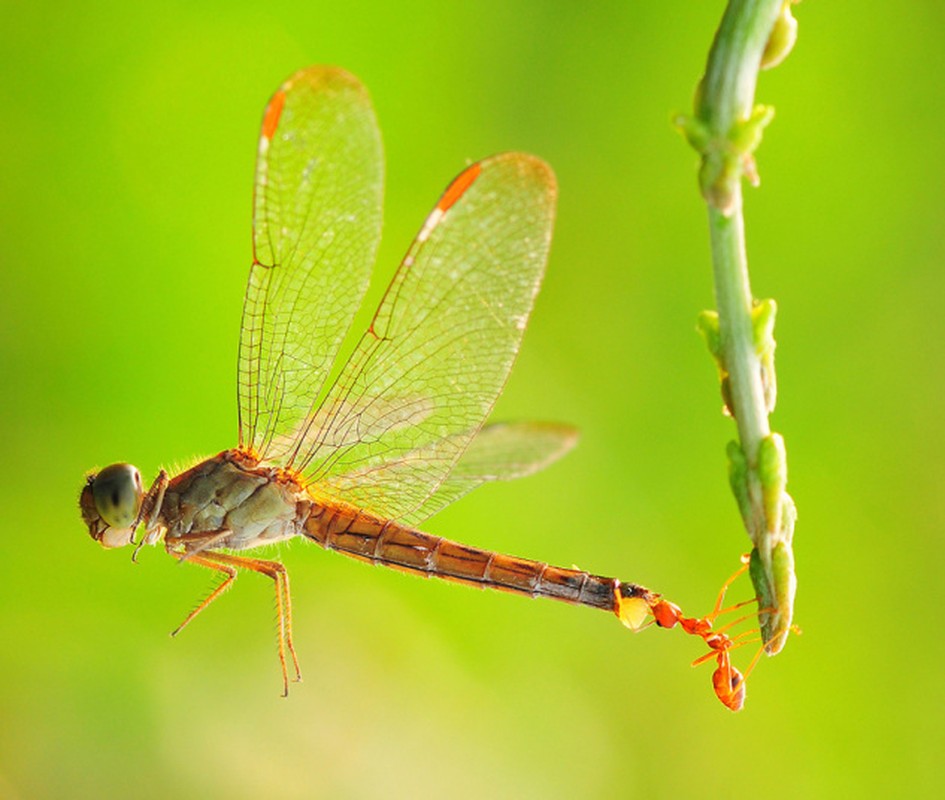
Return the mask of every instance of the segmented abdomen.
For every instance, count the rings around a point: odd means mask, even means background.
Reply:
[[[615,611],[617,580],[581,571],[552,566],[542,562],[505,555],[455,542],[348,509],[314,505],[304,526],[305,535],[325,547],[359,559],[429,577],[436,577],[486,588],[493,588],[536,597],[540,596],[610,611]]]

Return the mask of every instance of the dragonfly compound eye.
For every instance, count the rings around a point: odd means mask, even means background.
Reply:
[[[105,523],[114,528],[127,528],[133,524],[140,508],[144,492],[139,471],[133,466],[124,462],[105,467],[93,480],[91,486],[96,510]]]

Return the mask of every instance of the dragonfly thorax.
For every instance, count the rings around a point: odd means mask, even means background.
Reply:
[[[167,488],[159,514],[159,522],[165,528],[167,538],[194,537],[201,533],[216,534],[214,546],[240,550],[280,541],[300,534],[311,502],[303,488],[285,477],[282,471],[258,466],[253,458],[238,450],[229,450],[215,456],[172,478]]]

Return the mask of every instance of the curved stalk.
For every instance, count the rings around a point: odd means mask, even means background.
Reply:
[[[678,120],[686,136],[701,155],[700,187],[708,207],[717,312],[703,312],[699,324],[718,366],[726,408],[737,423],[738,441],[729,444],[730,480],[748,533],[754,546],[749,569],[759,602],[759,620],[767,652],[772,655],[782,649],[791,625],[796,584],[791,546],[795,514],[793,502],[786,492],[786,462],[782,437],[771,431],[768,419],[776,400],[773,326],[776,307],[773,301],[755,301],[750,288],[742,204],[742,178],[758,184],[753,155],[765,126],[773,117],[773,109],[753,104],[759,69],[780,62],[792,45],[797,28],[790,14],[790,0],[730,0],[712,45],[704,77],[697,93],[694,116]]]

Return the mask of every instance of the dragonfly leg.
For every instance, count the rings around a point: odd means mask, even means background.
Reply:
[[[288,574],[284,566],[278,562],[241,556],[214,551],[185,553],[175,552],[168,547],[174,557],[225,573],[227,577],[187,618],[177,630],[175,634],[231,585],[239,569],[246,569],[265,575],[273,580],[275,589],[277,610],[278,651],[283,679],[283,697],[288,695],[288,673],[286,657],[287,649],[292,661],[296,681],[302,681],[299,662],[293,642],[292,628],[291,598]],[[184,537],[176,537],[167,541],[171,547]]]
[[[168,473],[162,469],[142,501],[141,506],[132,527],[132,538],[140,523],[145,522],[145,533],[140,542],[137,543],[132,555],[132,561],[137,561],[137,555],[144,544],[153,543],[156,539],[158,518],[163,502],[166,489],[169,483]]]
[[[228,529],[216,531],[182,534],[172,537],[168,537],[167,542],[168,549],[184,547],[174,556],[179,558],[179,563],[191,561],[195,556],[216,546],[221,545],[225,546],[225,540],[232,535],[232,531]]]
[[[284,600],[283,607],[285,611],[285,641],[293,663],[293,668],[296,675],[296,681],[300,682],[302,679],[299,662],[294,646],[292,638],[292,622],[291,595],[288,572],[281,563],[274,562],[281,570],[284,594]]]
[[[144,500],[139,515],[138,522],[145,522],[146,534],[150,534],[154,528],[163,503],[165,492],[169,482],[168,473],[162,469],[159,473]]]
[[[231,566],[217,563],[211,559],[196,555],[189,560],[193,563],[217,571],[224,573],[226,577],[221,582],[184,620],[170,635],[175,636],[216,599],[229,588],[237,576],[237,570]],[[175,557],[182,559],[183,555],[174,553]]]

